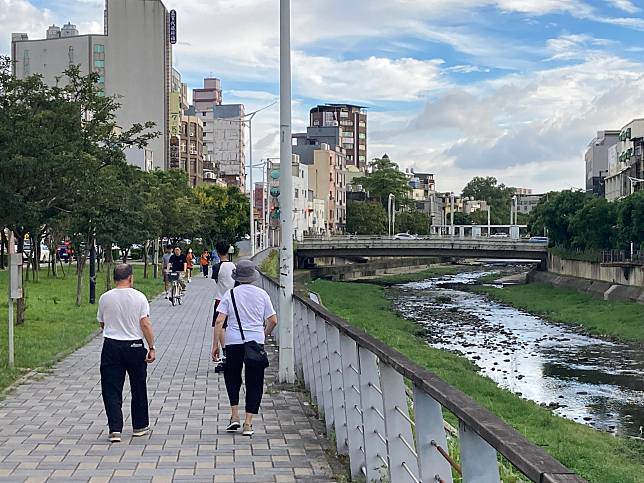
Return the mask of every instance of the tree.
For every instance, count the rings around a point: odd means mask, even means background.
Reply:
[[[404,211],[396,215],[396,232],[404,232],[412,234],[425,235],[429,234],[429,226],[430,222],[429,217],[425,214],[416,210],[409,211]]]
[[[212,185],[203,185],[195,188],[194,193],[197,205],[199,224],[199,234],[209,246],[213,246],[218,240],[224,240],[233,243],[249,234],[250,220],[249,216],[250,206],[249,201],[243,193],[236,186],[223,187]]]
[[[570,232],[572,233],[571,246],[582,250],[591,249],[599,250],[604,249],[608,249],[612,246],[617,234],[616,225],[616,211],[617,205],[609,202],[603,198],[592,198],[586,202],[583,206],[574,213],[570,222]]]
[[[472,199],[485,201],[490,205],[491,215],[491,224],[507,224],[509,220],[509,216],[511,200],[514,189],[498,183],[497,179],[493,177],[475,177],[463,188],[462,197],[471,197]],[[488,223],[486,218],[485,223]]]
[[[384,208],[379,203],[367,202],[355,202],[347,205],[347,222],[346,229],[348,233],[366,235],[378,235],[387,233],[387,214]]]
[[[581,191],[566,190],[559,192],[549,192],[530,213],[528,228],[531,234],[540,234],[546,231],[552,243],[566,247],[571,247],[573,235],[571,225],[575,213],[582,208],[590,200],[591,196]]]
[[[396,198],[396,202],[399,206],[408,204],[408,196],[411,189],[409,186],[407,178],[404,173],[400,172],[397,164],[392,162],[387,155],[380,158],[375,158],[370,164],[371,171],[367,176],[355,178],[353,183],[357,185],[362,185],[372,199],[379,201],[385,210],[387,206],[389,194],[393,194]]]
[[[624,249],[628,249],[631,241],[637,249],[644,249],[644,191],[639,191],[621,200],[616,210],[617,214],[618,240],[619,246]]]

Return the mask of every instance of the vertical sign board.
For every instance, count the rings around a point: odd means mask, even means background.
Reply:
[[[177,29],[176,16],[176,12],[174,9],[170,11],[170,23],[169,27],[170,41],[171,44],[176,44],[177,40]]]
[[[22,253],[13,253],[9,255],[10,259],[10,270],[9,297],[14,300],[22,298],[22,257],[23,257]]]
[[[169,121],[170,135],[178,137],[180,135],[181,123],[181,110],[180,93],[174,91],[169,93],[169,115],[170,119]]]

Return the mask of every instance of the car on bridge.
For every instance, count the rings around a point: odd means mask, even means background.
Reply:
[[[413,235],[408,233],[398,233],[393,236],[394,241],[395,240],[415,240],[419,239],[417,235]]]
[[[541,236],[533,236],[528,239],[528,243],[543,244],[548,244],[549,242],[549,237]]]

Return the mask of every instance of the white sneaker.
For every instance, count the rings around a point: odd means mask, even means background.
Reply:
[[[117,442],[121,442],[121,433],[119,432],[111,432],[108,437],[109,441],[114,443]]]
[[[133,430],[133,434],[132,432],[133,437],[140,437],[145,435],[149,433],[150,431],[149,425],[148,427]]]

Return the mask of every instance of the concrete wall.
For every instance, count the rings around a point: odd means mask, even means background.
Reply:
[[[612,284],[618,284],[627,286],[644,287],[644,267],[606,267],[596,263],[565,259],[549,254],[548,257],[548,272],[573,277],[605,282]]]
[[[595,297],[607,300],[616,300],[636,302],[644,305],[644,288],[624,285],[614,284],[607,282],[573,277],[540,271],[533,271],[528,274],[528,281],[544,283],[560,288],[572,289],[583,293],[587,293]]]

